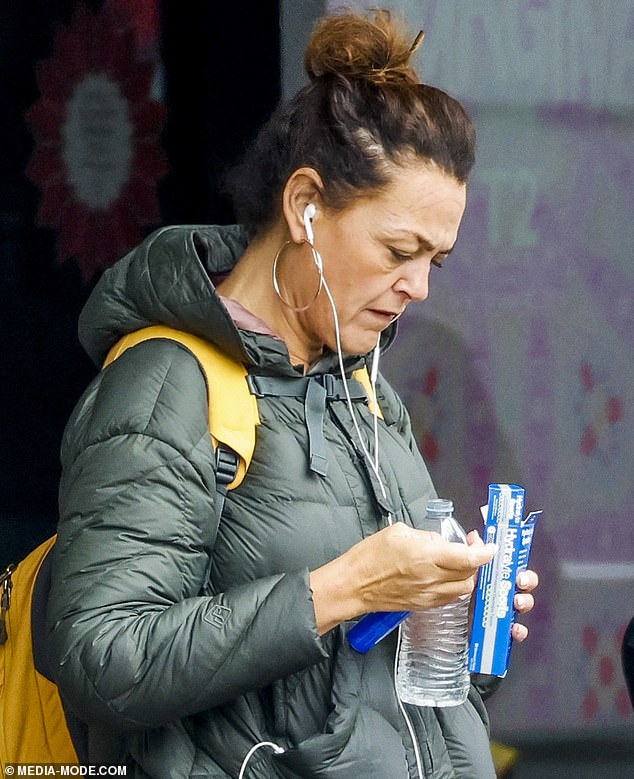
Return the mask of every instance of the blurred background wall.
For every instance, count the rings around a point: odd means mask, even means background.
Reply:
[[[634,262],[634,3],[630,0],[395,0],[391,3],[348,2],[347,6],[382,5],[403,13],[415,32],[423,27],[427,37],[416,59],[422,77],[462,100],[478,126],[479,152],[458,247],[443,270],[433,273],[431,298],[402,318],[398,343],[386,356],[382,368],[405,398],[439,492],[454,499],[464,526],[476,528],[490,481],[516,481],[526,486],[528,507],[545,509],[531,561],[542,577],[537,608],[528,618],[531,640],[514,648],[509,676],[489,705],[495,736],[524,750],[517,777],[550,777],[562,765],[575,776],[634,777],[632,712],[620,668],[620,638],[634,611],[634,532],[631,517],[634,465]],[[76,341],[76,315],[100,272],[159,224],[231,222],[232,214],[220,184],[222,175],[278,101],[305,82],[300,59],[315,18],[342,5],[334,0],[285,0],[263,3],[160,2],[156,0],[4,0],[0,8],[0,309],[5,357],[1,362],[0,565],[17,558],[55,529],[59,443],[66,418],[94,371]]]
[[[60,444],[63,427],[76,401],[95,371],[75,337],[78,312],[101,272],[151,230],[165,223],[231,222],[231,211],[220,184],[225,165],[231,164],[280,98],[280,29],[278,4],[270,0],[246,13],[242,3],[178,2],[151,0],[1,0],[0,9],[0,323],[5,358],[0,361],[0,566],[19,557],[55,528]]]

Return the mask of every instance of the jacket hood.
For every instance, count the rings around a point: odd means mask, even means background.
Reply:
[[[240,334],[216,294],[211,276],[230,272],[247,245],[246,232],[240,227],[175,226],[161,228],[150,235],[137,247],[104,272],[80,314],[78,331],[81,344],[95,363],[101,365],[109,349],[125,334],[155,324],[162,324],[190,332],[216,344],[233,357],[242,361],[247,359]]]
[[[238,329],[217,294],[212,279],[230,272],[246,248],[248,240],[246,231],[240,225],[220,226],[203,226],[168,226],[153,232],[141,244],[104,272],[88,299],[79,317],[78,335],[82,346],[97,365],[101,365],[111,347],[126,334],[147,326],[161,324],[189,332],[215,344],[231,357],[246,364],[276,364],[296,373],[290,365],[285,344],[281,339],[249,333]],[[319,372],[335,369],[336,354],[319,360]],[[386,349],[396,335],[395,323],[382,334],[382,348]],[[348,364],[358,363],[362,356],[345,359]]]

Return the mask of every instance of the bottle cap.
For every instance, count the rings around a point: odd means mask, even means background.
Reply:
[[[438,498],[436,499],[432,499],[427,502],[427,515],[433,517],[439,517],[451,515],[453,512],[453,503],[450,499]]]

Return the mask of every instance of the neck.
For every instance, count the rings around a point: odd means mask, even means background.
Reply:
[[[323,344],[311,339],[305,327],[305,319],[301,312],[294,311],[282,302],[276,292],[272,282],[273,264],[276,253],[287,239],[278,229],[255,239],[248,247],[230,274],[218,285],[217,290],[219,294],[237,301],[246,309],[266,323],[286,343],[292,365],[302,365],[306,371],[319,357],[323,350]]]

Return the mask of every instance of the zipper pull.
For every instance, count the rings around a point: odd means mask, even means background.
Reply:
[[[15,569],[15,565],[11,564],[0,575],[0,585],[1,589],[0,600],[0,645],[4,644],[8,637],[6,626],[6,615],[10,606],[12,586],[12,575]]]

